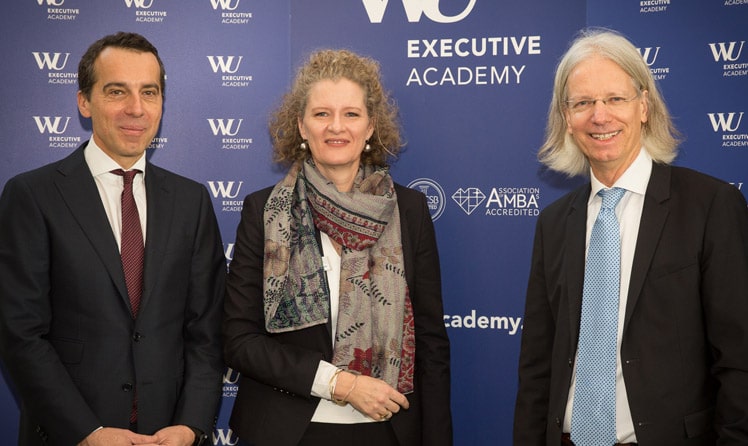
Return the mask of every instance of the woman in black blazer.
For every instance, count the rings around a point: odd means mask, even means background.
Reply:
[[[245,201],[228,279],[224,326],[226,363],[242,375],[229,426],[240,438],[257,446],[362,445],[451,445],[449,343],[443,322],[439,262],[433,226],[423,194],[393,183],[385,161],[397,154],[401,145],[394,104],[382,89],[377,62],[345,50],[316,52],[300,70],[292,87],[270,123],[276,161],[289,167],[286,177],[273,187],[249,195]]]

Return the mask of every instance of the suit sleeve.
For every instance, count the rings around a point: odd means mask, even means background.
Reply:
[[[545,445],[549,402],[552,351],[555,325],[547,293],[544,260],[543,220],[541,215],[536,229],[526,301],[518,371],[519,376],[518,391],[515,405],[513,443],[518,446]]]
[[[255,193],[245,199],[240,222],[237,229],[233,259],[230,265],[227,283],[223,330],[226,364],[243,375],[266,385],[276,387],[301,397],[310,398],[312,385],[319,362],[324,357],[321,352],[292,343],[281,343],[266,331],[263,306],[263,270],[264,240],[263,213],[265,194]]]
[[[411,293],[415,319],[416,349],[416,385],[420,385],[422,411],[421,429],[423,445],[436,446],[451,446],[453,441],[450,402],[450,347],[445,325],[441,288],[440,265],[434,227],[423,195],[418,193],[418,205],[413,211],[414,217],[403,221],[403,224],[416,225],[418,236],[413,240],[414,248],[414,288]]]
[[[61,444],[76,444],[100,425],[100,421],[87,404],[62,363],[59,356],[46,337],[52,323],[51,296],[54,291],[50,279],[50,233],[45,216],[38,206],[29,186],[17,177],[8,182],[0,199],[0,349],[5,366],[10,375],[21,400],[38,424]]]
[[[198,197],[200,211],[191,262],[190,281],[184,325],[185,359],[184,383],[173,424],[182,424],[197,428],[206,433],[212,432],[221,397],[222,376],[224,369],[222,354],[220,329],[226,276],[226,262],[218,225],[207,190],[202,186]]]
[[[725,184],[717,192],[707,217],[701,264],[701,292],[708,339],[713,355],[712,373],[718,384],[715,415],[715,427],[719,437],[718,445],[748,444],[748,323],[746,317],[748,313],[748,210],[744,196],[733,186]]]

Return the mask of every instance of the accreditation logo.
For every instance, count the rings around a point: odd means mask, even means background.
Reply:
[[[426,197],[428,207],[431,215],[432,221],[436,221],[443,213],[445,208],[445,194],[441,186],[434,180],[427,178],[419,178],[409,183],[408,187],[422,192]]]
[[[452,194],[452,199],[467,215],[478,214],[497,217],[510,217],[533,216],[539,215],[540,188],[536,187],[493,187],[487,193],[476,187],[460,188]]]

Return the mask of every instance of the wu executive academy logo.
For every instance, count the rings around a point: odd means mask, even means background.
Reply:
[[[239,25],[248,23],[253,15],[251,12],[242,12],[236,11],[239,6],[239,0],[210,0],[212,7],[214,11],[221,10],[221,23],[231,25]]]
[[[731,77],[748,76],[748,62],[739,62],[744,48],[745,41],[732,41],[728,42],[717,42],[707,43],[714,61],[722,65],[723,77]]]
[[[412,23],[419,22],[423,16],[436,23],[453,23],[461,21],[471,13],[477,0],[468,0],[467,5],[460,14],[452,16],[448,16],[442,13],[439,6],[440,0],[401,0],[408,21]],[[361,0],[371,23],[381,23],[386,10],[390,2],[387,0]]]
[[[215,199],[220,199],[221,207],[221,212],[240,212],[243,206],[243,202],[240,197],[243,181],[208,181],[209,190]]]
[[[238,75],[242,62],[244,56],[235,56],[211,55],[207,57],[213,73],[221,76],[221,87],[248,87],[253,78],[251,75]]]
[[[504,216],[508,217],[531,216],[539,216],[539,207],[540,189],[536,187],[493,187],[487,196],[481,189],[475,187],[460,188],[452,194],[453,201],[468,215],[473,214],[477,209],[481,209],[480,213],[486,216]]]
[[[228,150],[244,150],[249,149],[253,141],[253,138],[246,138],[238,136],[244,119],[242,118],[237,119],[233,118],[208,118],[207,120],[214,136],[221,137],[221,149]]]
[[[656,62],[662,47],[656,46],[658,47],[647,47],[637,48],[642,57],[642,58],[647,65],[655,80],[659,81],[665,79],[669,73],[670,68],[656,65]]]
[[[31,52],[40,71],[47,71],[47,83],[61,85],[69,85],[77,83],[77,72],[72,72],[65,69],[69,59],[70,53],[37,51]]]
[[[744,114],[744,112],[721,112],[717,113],[707,113],[712,128],[715,133],[721,134],[722,147],[727,148],[748,147],[748,132],[739,132]]]
[[[151,10],[154,4],[154,0],[124,0],[125,5],[129,9],[135,8],[135,21],[145,23],[162,23],[167,16],[167,11],[163,10]]]
[[[47,18],[48,20],[63,21],[72,21],[76,19],[80,13],[79,8],[66,8],[64,7],[65,0],[37,0],[38,5],[41,7],[46,7]]]
[[[38,130],[41,135],[47,135],[49,144],[48,148],[77,148],[81,143],[81,136],[68,136],[66,134],[71,117],[67,116],[32,116]]]

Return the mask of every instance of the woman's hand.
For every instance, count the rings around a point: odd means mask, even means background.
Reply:
[[[349,403],[356,409],[367,416],[378,421],[386,421],[402,409],[409,409],[409,403],[407,398],[382,380],[364,375],[357,375],[344,371],[339,374],[335,388],[334,399]]]

